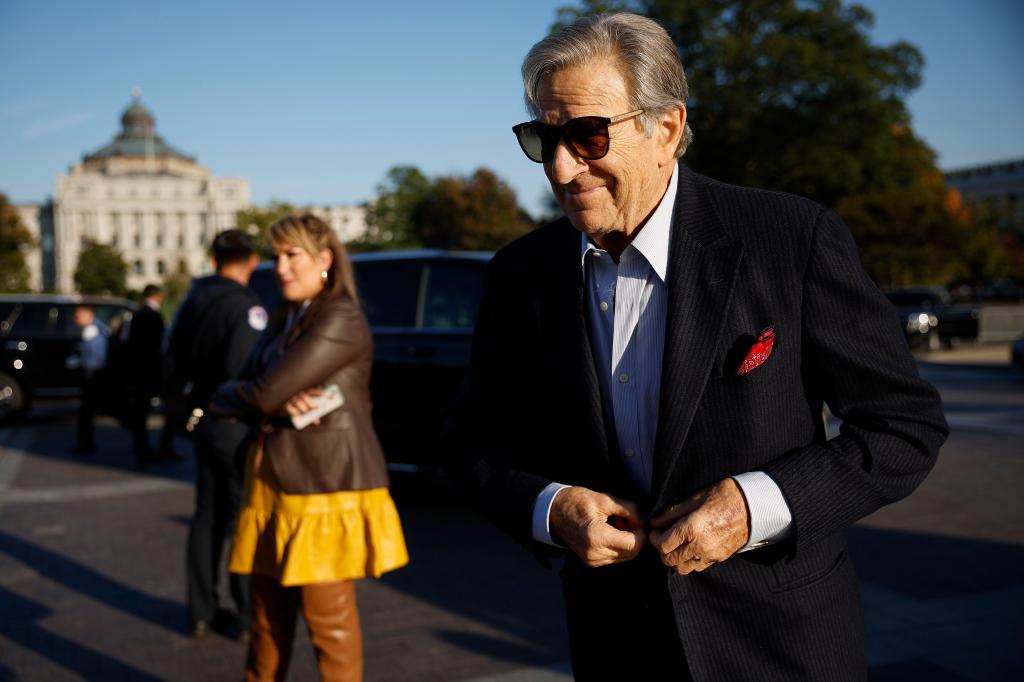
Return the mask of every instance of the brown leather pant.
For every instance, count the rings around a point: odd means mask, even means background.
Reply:
[[[325,682],[361,682],[363,666],[361,632],[353,581],[343,581],[288,587],[281,586],[275,579],[253,574],[251,584],[252,593],[250,639],[246,670],[246,682],[284,682],[291,655],[298,612],[301,607],[315,650],[321,679]]]

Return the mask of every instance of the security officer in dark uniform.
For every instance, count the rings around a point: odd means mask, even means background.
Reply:
[[[183,401],[187,412],[205,408],[215,388],[225,381],[236,378],[267,324],[267,314],[256,295],[247,286],[258,260],[249,237],[239,230],[231,229],[218,234],[211,247],[216,274],[196,280],[180,309],[171,332],[168,347],[171,377],[167,385],[174,394],[169,400]],[[197,460],[195,511],[189,534],[187,557],[187,595],[191,635],[202,638],[209,631],[217,614],[217,579],[226,535],[232,531],[241,503],[244,455],[240,450],[248,428],[243,422],[206,417],[200,421],[194,435]],[[223,624],[241,637],[247,632],[249,605],[248,577],[231,574],[230,591],[236,607],[237,620],[233,625]]]

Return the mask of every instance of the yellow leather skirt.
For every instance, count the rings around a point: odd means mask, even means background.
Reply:
[[[264,575],[275,579],[283,586],[299,585],[378,576],[408,564],[408,556],[397,510],[387,488],[316,494],[289,494],[282,492],[265,462],[253,476],[251,467],[246,485],[246,499],[236,526],[228,570],[234,573]]]

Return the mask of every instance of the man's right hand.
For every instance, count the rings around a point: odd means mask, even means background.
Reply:
[[[628,561],[636,557],[647,540],[639,512],[634,503],[578,486],[573,486],[559,491],[551,505],[549,521],[552,538],[572,550],[588,567],[597,567]]]

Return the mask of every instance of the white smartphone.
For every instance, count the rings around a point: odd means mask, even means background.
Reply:
[[[314,409],[300,415],[291,417],[291,421],[295,429],[300,430],[304,428],[317,419],[341,407],[344,403],[344,398],[337,384],[332,384],[324,388],[324,392],[319,396],[310,399],[315,405]]]

